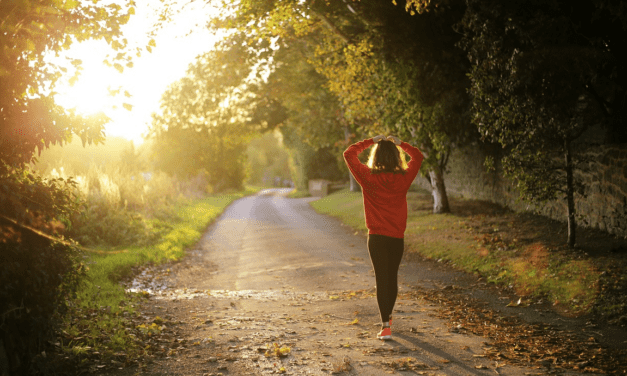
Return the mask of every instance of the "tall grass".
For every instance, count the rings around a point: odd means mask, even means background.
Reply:
[[[181,182],[161,172],[143,172],[130,170],[116,164],[99,165],[91,163],[83,173],[77,173],[67,166],[58,166],[49,171],[49,177],[74,177],[77,183],[76,193],[84,202],[83,210],[71,218],[71,226],[66,234],[87,247],[111,247],[153,244],[168,228],[168,224],[154,219],[168,219],[174,215],[174,208],[182,203],[189,201],[191,197],[201,197],[206,191],[206,184],[200,179]]]

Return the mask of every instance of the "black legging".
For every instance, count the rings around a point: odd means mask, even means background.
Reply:
[[[369,234],[367,243],[368,249],[375,272],[377,299],[382,322],[388,322],[397,297],[398,291],[397,276],[404,249],[404,239],[400,238],[395,238],[382,235]]]

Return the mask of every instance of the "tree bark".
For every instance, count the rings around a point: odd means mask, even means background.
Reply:
[[[351,172],[349,171],[350,192],[361,192],[361,187],[356,181],[353,176]]]
[[[356,181],[350,170],[348,171],[349,179],[349,188],[351,192],[361,192],[361,187]],[[350,132],[347,125],[345,124],[344,124],[343,128],[345,139],[347,146],[350,141]]]
[[[576,239],[576,219],[575,214],[574,191],[575,190],[574,185],[573,169],[571,145],[569,139],[565,143],[566,154],[565,152],[566,166],[566,177],[567,183],[566,190],[568,222],[568,248],[574,248]]]
[[[449,213],[450,209],[447,195],[444,182],[443,174],[442,170],[438,167],[434,167],[429,170],[429,175],[432,188],[432,195],[434,200],[433,213],[436,214]]]

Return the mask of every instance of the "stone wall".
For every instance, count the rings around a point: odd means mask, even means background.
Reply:
[[[578,177],[585,183],[585,198],[580,196],[576,197],[576,210],[578,217],[578,226],[597,228],[627,239],[627,144],[619,145],[587,146],[585,154],[590,160],[585,173],[579,173]],[[445,179],[448,195],[483,200],[497,203],[516,211],[532,211],[551,218],[566,222],[567,210],[565,200],[546,203],[538,207],[518,199],[518,193],[513,183],[503,177],[497,166],[496,172],[486,172],[484,161],[488,153],[476,144],[465,148],[454,150],[450,158]],[[428,181],[419,177],[414,183],[431,191]]]
[[[620,236],[627,237],[627,144],[616,146],[604,146],[589,149],[587,153],[592,161],[589,166],[589,172],[581,175],[586,187],[586,198],[580,198],[576,203],[578,212],[584,215],[584,220],[589,226],[601,229]]]

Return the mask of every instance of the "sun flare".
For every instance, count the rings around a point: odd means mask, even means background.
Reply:
[[[73,85],[64,86],[56,97],[57,103],[63,107],[75,109],[79,113],[86,115],[102,112],[108,112],[114,104],[113,97],[108,93],[111,86],[112,77],[111,69],[103,64],[90,64],[85,66],[77,82]]]
[[[151,53],[144,52],[133,59],[134,66],[120,72],[104,63],[112,52],[109,46],[103,41],[91,41],[83,42],[72,47],[67,55],[81,60],[82,72],[74,85],[69,85],[69,77],[62,80],[56,88],[55,100],[57,104],[85,115],[104,112],[112,121],[105,125],[107,135],[121,136],[140,144],[143,140],[142,135],[147,131],[151,118],[151,114],[159,109],[161,95],[171,83],[183,77],[188,66],[196,56],[212,48],[214,44],[220,37],[211,33],[202,25],[219,11],[211,7],[189,6],[182,10],[154,36],[156,44]],[[136,14],[124,28],[124,32],[133,46],[140,47],[149,43],[148,31],[153,23],[159,8],[152,9],[147,2],[137,6]],[[51,58],[57,64],[63,60]]]

